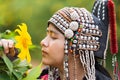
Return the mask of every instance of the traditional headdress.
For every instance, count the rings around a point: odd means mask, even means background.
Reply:
[[[109,18],[112,17],[108,15],[109,13],[108,5],[109,1],[107,0],[97,0],[94,5],[93,9],[93,13],[88,12],[85,8],[70,7],[66,7],[58,11],[52,16],[48,22],[48,23],[52,23],[54,25],[64,34],[65,38],[65,52],[64,68],[66,80],[69,80],[69,72],[68,65],[69,67],[68,60],[68,55],[69,53],[73,53],[74,59],[76,55],[80,55],[80,60],[83,66],[86,73],[85,77],[86,77],[87,80],[95,80],[95,57],[103,59],[105,58],[108,39],[109,22]],[[110,25],[112,25],[111,23]]]

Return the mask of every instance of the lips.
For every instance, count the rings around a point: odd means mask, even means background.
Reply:
[[[48,54],[47,51],[46,52],[43,48],[42,50],[42,56],[46,56],[44,55]]]

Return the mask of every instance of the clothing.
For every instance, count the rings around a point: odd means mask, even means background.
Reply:
[[[99,71],[97,70],[96,70],[96,80],[113,80]],[[41,80],[48,80],[48,68],[44,69],[38,78],[38,80],[40,79]],[[60,77],[60,75],[57,79],[57,80],[61,80]],[[84,79],[82,80],[87,80],[84,76]]]

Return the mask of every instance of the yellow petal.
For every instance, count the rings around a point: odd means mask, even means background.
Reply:
[[[26,24],[22,23],[22,25],[18,25],[19,27],[19,29],[14,30],[17,32],[18,32],[19,35],[15,37],[17,43],[16,43],[15,47],[20,49],[21,51],[18,56],[21,60],[22,60],[26,59],[29,63],[31,61],[31,57],[29,51],[29,47],[28,46],[32,45],[31,37],[30,36],[28,32],[27,33],[27,28]]]
[[[27,53],[27,61],[30,62],[31,61],[31,57],[29,51]]]

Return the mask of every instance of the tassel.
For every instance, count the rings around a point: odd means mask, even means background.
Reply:
[[[110,49],[112,54],[117,54],[118,52],[118,47],[117,43],[118,45],[117,41],[116,30],[116,18],[115,11],[114,2],[112,0],[108,0],[108,9],[109,13],[108,11],[109,19],[110,33]]]
[[[110,48],[112,55],[113,53],[112,59],[113,73],[114,79],[116,80],[120,80],[120,75],[119,71],[120,73],[118,63],[116,55],[118,52],[118,45],[117,41],[116,28],[116,17],[114,3],[112,0],[108,0],[108,9],[109,13],[108,11],[109,19],[110,33]]]

